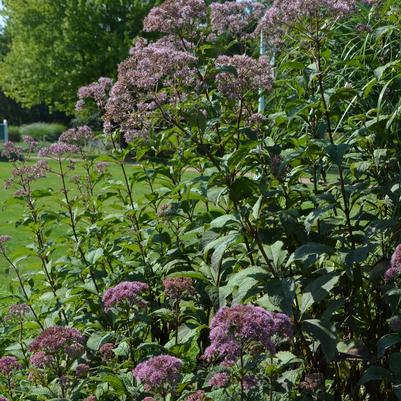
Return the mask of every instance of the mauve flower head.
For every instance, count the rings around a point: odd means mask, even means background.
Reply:
[[[390,321],[390,326],[391,330],[396,332],[401,331],[401,318],[397,316],[395,317],[393,317]]]
[[[186,398],[186,401],[204,401],[205,399],[205,392],[203,390],[199,390],[197,391]]]
[[[46,160],[38,160],[35,164],[31,165],[24,164],[14,168],[11,173],[11,177],[6,181],[6,189],[14,185],[22,187],[20,190],[20,196],[28,195],[27,189],[33,181],[45,177],[49,169]]]
[[[230,377],[228,373],[226,372],[220,372],[215,374],[208,380],[208,385],[214,388],[223,388],[228,386],[230,381]]]
[[[43,148],[39,150],[38,155],[41,157],[47,157],[59,159],[69,154],[74,153],[79,153],[79,149],[76,145],[69,144],[62,142],[56,142],[47,147]]]
[[[87,401],[96,401],[96,397],[93,395],[89,396],[84,400]]]
[[[175,387],[179,381],[183,362],[179,359],[175,357],[167,355],[161,355],[159,356],[153,357],[148,360],[137,365],[133,372],[135,378],[141,382],[144,386],[145,391],[151,391],[160,392],[164,390],[169,390]]]
[[[32,342],[29,348],[31,352],[37,352],[42,351],[48,354],[55,354],[59,352],[70,353],[77,347],[79,347],[81,352],[83,348],[84,338],[78,329],[59,326],[54,326],[46,329],[37,337]]]
[[[10,239],[11,241],[11,236],[7,235],[0,235],[0,251],[3,252],[5,251],[5,243],[9,241]]]
[[[14,370],[18,370],[22,368],[20,364],[16,358],[12,356],[5,356],[0,358],[0,373],[4,375],[8,375],[14,371]]]
[[[5,397],[0,395],[0,401],[10,401]]]
[[[394,280],[394,279],[400,275],[401,271],[401,244],[399,244],[396,248],[393,254],[392,254],[389,267],[384,274],[384,278],[386,282]]]
[[[160,81],[168,79],[168,83],[179,81],[188,84],[194,83],[190,78],[196,79],[196,71],[190,68],[197,60],[197,58],[185,50],[181,49],[176,42],[172,38],[166,37],[149,44],[143,40],[138,40],[135,45],[130,51],[131,56],[119,65],[119,80],[122,80],[134,88],[147,91],[153,89]]]
[[[38,143],[35,139],[30,136],[25,135],[23,136],[22,137],[23,141],[27,146],[28,144],[28,151],[29,153],[33,153],[37,148],[38,147]]]
[[[98,174],[104,174],[106,172],[109,165],[109,163],[105,162],[99,162],[95,164],[95,169]]]
[[[41,369],[51,366],[55,361],[54,357],[51,355],[49,355],[42,351],[39,351],[35,353],[30,357],[30,364],[34,367]]]
[[[64,132],[60,135],[59,140],[61,142],[72,144],[82,144],[93,138],[93,134],[91,128],[86,125],[75,128],[72,128]]]
[[[246,55],[236,55],[232,56],[219,56],[215,62],[216,66],[225,69],[228,67],[233,69],[233,72],[224,70],[216,75],[216,80],[221,93],[228,98],[233,100],[242,99],[248,93],[257,93],[259,89],[266,91],[270,90],[272,85],[272,75],[271,66],[267,57],[263,56],[258,59],[255,59]]]
[[[260,307],[249,305],[237,305],[230,307],[225,307],[219,310],[212,320],[210,327],[210,335],[211,345],[205,350],[205,358],[210,360],[214,357],[221,357],[227,365],[235,363],[242,352],[251,352],[256,343],[263,347],[265,352],[272,354],[275,352],[275,339],[278,338],[291,336],[291,323],[289,318],[285,314],[269,312]]]
[[[113,343],[106,343],[102,345],[99,350],[101,356],[103,360],[107,360],[112,359],[115,355],[113,351],[113,350],[115,346]]]
[[[196,292],[191,278],[179,277],[175,277],[171,278],[167,278],[163,280],[164,290],[165,296],[174,300],[179,300],[185,297],[185,296],[190,297],[194,296]]]
[[[20,160],[22,158],[23,150],[21,147],[10,141],[9,141],[4,144],[4,145],[3,149],[1,153],[3,156],[12,161]]]
[[[247,36],[247,33],[252,26],[257,23],[262,16],[266,8],[266,7],[261,4],[248,0],[247,1],[237,2],[215,3],[211,3],[211,22],[212,30],[216,32],[220,35],[227,33],[237,35],[241,35],[242,38]]]
[[[300,23],[302,19],[317,16],[322,20],[327,17],[334,19],[338,19],[355,10],[357,4],[362,1],[359,0],[275,0],[271,8],[269,8],[259,24],[256,32],[263,32],[269,40],[273,40],[284,33],[284,31]],[[364,3],[372,5],[375,1],[365,0]]]
[[[10,307],[6,317],[6,320],[10,320],[14,318],[22,319],[31,312],[31,311],[30,307],[26,304],[22,303],[23,304],[15,304]]]
[[[80,364],[78,364],[76,368],[76,373],[77,377],[82,378],[86,377],[88,375],[90,368],[88,364],[82,363]]]
[[[104,310],[106,311],[110,310],[113,306],[116,306],[124,302],[130,305],[135,305],[139,307],[144,307],[145,303],[141,297],[148,289],[149,287],[146,283],[135,281],[124,281],[115,286],[108,289],[104,292],[102,299],[104,306]]]
[[[154,7],[147,16],[144,21],[144,30],[148,32],[158,31],[156,32],[170,33],[181,32],[184,30],[190,31],[187,33],[192,33],[203,19],[206,17],[206,3],[202,0],[165,0],[160,7]]]
[[[112,87],[113,83],[111,79],[106,77],[102,77],[97,81],[92,83],[86,86],[81,87],[78,91],[78,96],[79,100],[74,108],[79,112],[84,108],[85,104],[85,99],[93,99],[98,107],[101,109],[103,109],[107,100],[110,91]]]
[[[156,401],[156,399],[152,397],[146,397],[141,401]]]
[[[304,379],[300,382],[299,386],[301,389],[310,390],[312,391],[322,387],[324,384],[324,376],[320,373],[310,373],[305,375]]]

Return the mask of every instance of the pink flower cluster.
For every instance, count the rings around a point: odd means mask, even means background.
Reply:
[[[64,143],[73,144],[81,144],[86,142],[91,139],[92,139],[93,135],[92,131],[90,127],[86,125],[75,128],[72,128],[62,133],[59,138],[59,141]]]
[[[205,400],[205,394],[203,390],[199,390],[197,391],[186,398],[186,401],[201,401]]]
[[[38,143],[35,139],[30,136],[24,135],[22,138],[24,143],[27,145],[28,145],[28,151],[29,153],[33,153],[37,148],[38,147]]]
[[[22,156],[23,150],[20,146],[14,145],[16,144],[11,141],[9,141],[4,144],[1,154],[8,159],[14,161],[19,160]]]
[[[7,376],[11,374],[14,370],[18,370],[21,369],[21,366],[16,358],[12,356],[5,356],[0,358],[0,373]]]
[[[178,277],[173,278],[167,278],[163,280],[164,290],[165,296],[174,300],[179,300],[186,296],[192,296],[196,294],[192,279],[190,278]]]
[[[142,308],[145,304],[144,300],[139,297],[142,295],[148,290],[149,286],[145,283],[137,281],[124,281],[115,286],[108,289],[104,292],[102,299],[104,306],[104,311],[109,311],[113,307],[125,302],[129,305],[133,304]]]
[[[82,355],[84,351],[84,338],[78,329],[59,326],[54,326],[46,329],[37,337],[32,342],[29,348],[31,352],[43,352],[52,355],[62,351],[71,357],[77,357],[78,354]]]
[[[85,105],[85,99],[93,99],[98,107],[101,109],[103,109],[107,100],[110,90],[113,84],[112,79],[105,77],[101,77],[98,81],[82,87],[78,91],[78,96],[79,100],[76,105],[76,111],[81,111]]]
[[[56,142],[47,147],[43,148],[39,150],[38,155],[41,157],[48,157],[53,158],[60,159],[67,154],[75,153],[79,153],[79,148],[77,146],[63,142]]]
[[[183,362],[179,359],[175,357],[167,355],[159,355],[137,365],[133,372],[135,378],[141,382],[144,386],[145,391],[150,391],[159,392],[163,390],[175,388],[179,381]]]
[[[230,377],[228,373],[226,372],[220,372],[215,374],[209,379],[208,384],[210,386],[214,388],[222,388],[227,387],[230,381]]]
[[[14,304],[9,308],[8,313],[6,317],[6,320],[10,320],[16,317],[16,318],[21,319],[26,315],[30,313],[31,311],[30,307],[26,304]]]
[[[275,37],[283,31],[284,27],[290,27],[298,23],[305,17],[314,17],[318,16],[320,18],[329,16],[333,18],[340,18],[354,10],[357,4],[361,2],[370,5],[374,4],[377,0],[290,0],[275,0],[271,8],[269,8],[259,24],[258,31],[264,32],[269,40]]]
[[[42,351],[39,351],[35,353],[30,357],[30,363],[33,367],[41,369],[45,368],[53,364],[55,360],[53,356],[46,353]]]
[[[113,343],[106,343],[102,345],[99,350],[101,356],[103,360],[108,360],[113,358],[114,356],[114,354],[113,350],[115,346]]]
[[[131,57],[119,65],[119,81],[121,78],[132,87],[142,90],[149,90],[154,88],[157,83],[166,78],[175,81],[182,81],[186,82],[188,79],[188,74],[192,75],[195,73],[188,67],[197,61],[197,58],[186,51],[179,48],[176,42],[169,38],[162,38],[155,42],[148,44],[143,40],[138,40],[134,48],[130,50]]]
[[[384,275],[384,278],[386,282],[393,280],[400,275],[401,271],[401,244],[399,244],[396,248],[391,258],[389,267],[386,271]]]
[[[260,307],[249,305],[236,305],[231,307],[225,307],[219,310],[212,320],[210,327],[210,335],[211,345],[205,350],[205,357],[209,360],[216,356],[221,358],[229,365],[234,363],[242,353],[248,352],[252,353],[252,347],[258,344],[267,352],[271,354],[275,353],[275,337],[290,337],[292,333],[290,319],[285,314],[268,312]]]
[[[156,32],[170,33],[181,32],[184,30],[195,29],[199,22],[206,17],[206,6],[204,0],[166,0],[161,6],[153,8],[145,19],[144,22],[144,30],[148,32],[158,31]]]
[[[11,236],[7,235],[0,235],[0,251],[3,252],[5,251],[5,243],[9,241],[10,239],[11,241]]]
[[[211,4],[211,26],[213,31],[220,35],[225,33],[229,33],[235,35],[245,35],[253,25],[257,23],[264,13],[266,7],[259,3],[248,0],[246,1],[238,2],[214,3]]]
[[[248,93],[257,93],[259,89],[267,91],[271,89],[272,83],[272,73],[269,61],[266,57],[261,57],[257,60],[246,55],[235,55],[233,56],[219,56],[215,62],[216,66],[225,69],[221,72],[217,74],[216,79],[220,92],[230,99],[242,99]],[[228,71],[227,67],[233,68],[233,71]]]

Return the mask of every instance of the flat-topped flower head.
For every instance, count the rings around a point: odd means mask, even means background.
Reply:
[[[94,401],[98,400],[96,398],[96,396],[92,395],[90,396],[89,396],[84,400],[87,401]]]
[[[8,159],[12,161],[20,160],[22,156],[23,152],[22,148],[11,141],[9,141],[4,144],[3,149],[1,152],[2,155]]]
[[[113,343],[105,343],[100,347],[99,352],[103,360],[107,360],[112,359],[115,355],[113,351],[113,350],[115,346]]]
[[[37,352],[41,351],[50,355],[62,352],[68,355],[72,355],[76,356],[79,347],[80,352],[80,356],[83,352],[84,338],[78,329],[59,326],[54,326],[46,329],[37,337],[32,342],[29,348],[30,352]]]
[[[7,235],[0,235],[0,252],[5,252],[5,245],[10,239],[11,241],[11,236]]]
[[[220,372],[213,375],[209,380],[207,384],[213,388],[223,388],[228,386],[230,381],[230,375],[226,372]]]
[[[283,337],[287,337],[291,336],[291,323],[289,318],[285,314],[269,312],[260,307],[249,305],[236,305],[231,307],[225,307],[219,310],[212,320],[210,327],[210,335],[211,345],[205,350],[205,358],[210,359],[217,357],[221,358],[228,364],[234,363],[243,352],[252,353],[255,348],[261,347],[266,352],[272,354],[275,352],[275,340]]]
[[[400,275],[401,271],[401,244],[399,244],[396,248],[394,252],[391,257],[390,264],[388,268],[384,274],[384,278],[386,282],[393,280]]]
[[[25,135],[23,136],[22,137],[23,141],[28,147],[28,151],[29,153],[33,153],[37,148],[38,147],[38,143],[35,139],[30,136],[26,135]]]
[[[199,390],[194,393],[190,395],[186,398],[186,401],[204,401],[205,399],[205,392],[203,390]]]
[[[13,371],[21,369],[21,366],[16,357],[10,356],[4,356],[0,358],[0,373],[7,376],[11,374]]]
[[[211,3],[211,22],[212,30],[216,32],[219,35],[227,33],[234,35],[246,35],[248,31],[262,16],[266,7],[259,3],[248,0],[247,1],[237,2],[215,3]]]
[[[183,364],[182,360],[172,356],[166,355],[160,355],[152,358],[137,365],[133,371],[134,377],[143,384],[145,391],[161,392],[164,390],[172,390],[178,383],[180,378],[182,365]]]
[[[264,32],[269,40],[273,40],[294,26],[302,22],[304,18],[324,18],[329,17],[335,20],[344,16],[355,10],[358,4],[363,4],[373,5],[377,0],[290,0],[275,0],[271,8],[268,9],[258,25],[257,32]]]
[[[167,278],[163,280],[164,290],[165,296],[174,300],[179,300],[186,297],[191,297],[195,295],[195,289],[193,285],[193,282],[191,278],[179,277],[175,277],[171,278]]]
[[[110,91],[113,85],[113,81],[109,78],[105,77],[101,77],[97,81],[90,84],[86,86],[81,87],[78,91],[78,97],[79,99],[75,107],[76,111],[80,112],[84,108],[85,104],[85,99],[90,99],[94,100],[97,106],[101,109],[103,109],[105,105]]]
[[[91,128],[86,125],[75,128],[72,128],[62,133],[59,138],[59,141],[62,142],[70,144],[80,144],[85,143],[89,140],[93,138],[93,134]]]
[[[206,17],[206,5],[204,0],[165,0],[160,7],[154,7],[147,16],[144,21],[144,30],[148,32],[158,31],[156,32],[171,33],[181,32],[184,30],[195,29],[199,22]]]
[[[31,308],[26,304],[22,303],[23,304],[15,304],[10,307],[7,314],[6,319],[6,320],[10,320],[14,318],[21,319],[22,319],[31,312]]]
[[[0,396],[0,401],[9,401],[6,397],[2,396]]]
[[[42,148],[37,154],[41,157],[47,157],[59,159],[73,153],[77,153],[79,152],[79,148],[77,146],[63,142],[52,143],[49,147]]]
[[[140,307],[146,306],[142,297],[149,287],[146,283],[141,282],[137,281],[124,281],[115,286],[108,289],[104,292],[102,299],[105,311],[109,310],[113,307],[120,305],[118,304],[126,303],[129,305],[134,305]]]
[[[30,357],[30,365],[36,368],[43,369],[52,365],[55,361],[54,357],[42,351],[39,351],[35,353]]]
[[[267,91],[271,89],[272,85],[272,73],[270,63],[266,56],[255,59],[246,55],[235,55],[233,56],[219,56],[215,61],[216,66],[224,70],[216,75],[216,79],[218,87],[221,93],[228,98],[234,100],[242,99],[248,93],[257,93],[259,89]],[[234,71],[229,71],[227,67],[232,68]]]

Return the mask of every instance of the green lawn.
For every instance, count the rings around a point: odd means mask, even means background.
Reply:
[[[32,242],[30,232],[23,226],[17,224],[23,214],[23,205],[11,201],[14,197],[15,188],[5,189],[5,181],[10,177],[13,167],[11,163],[4,162],[0,162],[0,235],[10,235],[13,239],[7,243],[7,248],[11,255],[18,248]],[[60,178],[53,174],[49,174],[46,178],[39,179],[34,186],[35,189],[44,189],[51,188],[54,194],[60,194],[61,185]],[[1,255],[0,258],[0,291],[8,288],[13,275],[9,270],[8,264]],[[43,202],[48,203],[45,205],[53,210],[60,207],[58,203],[61,197],[55,196],[44,198]],[[138,183],[135,187],[135,196],[137,200],[141,199],[148,190],[145,183]],[[121,180],[122,178],[120,167],[115,165],[110,165],[109,169],[114,179]],[[129,175],[140,167],[128,164],[126,168]],[[78,161],[76,168],[72,174],[75,175],[82,173],[82,166]],[[55,234],[61,233],[66,230],[66,227],[61,226],[55,230]],[[25,268],[29,267],[30,260],[25,261]],[[50,162],[50,167],[56,167],[56,165]]]

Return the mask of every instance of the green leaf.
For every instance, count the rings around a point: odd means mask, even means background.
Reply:
[[[357,384],[359,386],[375,380],[391,379],[391,373],[386,369],[379,366],[370,366],[365,370]]]
[[[227,215],[219,216],[210,223],[210,227],[211,229],[218,228],[223,228],[229,226],[227,225],[236,224],[236,225],[240,224],[240,222],[236,216],[229,214]]]
[[[303,294],[302,299],[301,316],[305,313],[307,309],[311,307],[315,302],[319,302],[329,295],[329,293],[332,289],[337,283],[341,275],[333,272],[317,278],[306,286]]]
[[[330,144],[325,149],[330,158],[336,165],[340,165],[346,153],[349,151],[350,145],[346,144],[337,144],[339,145],[334,144]]]
[[[295,261],[300,261],[304,263],[304,267],[307,268],[317,261],[322,254],[332,254],[336,251],[333,248],[323,244],[312,242],[303,245],[296,249],[294,253],[290,257],[286,265],[289,265]]]
[[[381,337],[377,343],[377,352],[379,357],[383,356],[386,350],[390,347],[401,342],[401,335],[397,334],[388,334],[382,337]]]
[[[399,352],[394,352],[389,355],[389,367],[395,378],[399,381],[401,381],[401,353]]]
[[[118,395],[123,395],[127,393],[126,387],[123,380],[118,376],[116,375],[111,374],[107,374],[105,375],[101,375],[101,381],[107,383],[116,391]]]
[[[324,326],[320,320],[314,319],[311,319],[303,321],[303,328],[311,337],[319,342],[322,348],[322,350],[327,360],[327,361],[331,361],[335,358],[336,352],[336,336],[332,329]]]
[[[86,260],[92,265],[93,265],[102,257],[104,252],[102,248],[99,248],[89,252],[85,255]]]
[[[129,344],[125,341],[123,341],[119,343],[119,345],[114,349],[113,350],[114,354],[118,356],[128,357],[130,353],[130,348]]]

